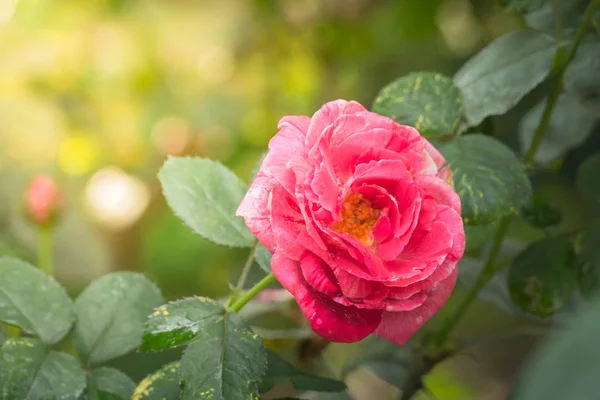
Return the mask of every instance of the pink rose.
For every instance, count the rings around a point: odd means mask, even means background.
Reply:
[[[412,127],[400,125],[390,119],[368,111],[358,103],[339,100],[325,104],[312,118],[304,116],[285,116],[278,125],[279,131],[268,144],[270,150],[236,214],[245,217],[246,225],[273,254],[272,270],[282,285],[291,292],[316,333],[329,340],[337,342],[355,342],[372,333],[395,343],[404,344],[448,299],[457,278],[457,263],[463,254],[465,245],[460,199],[453,189],[449,168],[441,168],[445,161],[441,154]]]

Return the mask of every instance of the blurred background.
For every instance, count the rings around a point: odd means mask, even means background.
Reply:
[[[54,175],[67,195],[68,205],[57,226],[55,262],[56,277],[75,295],[94,279],[113,270],[137,270],[150,275],[169,300],[194,294],[218,297],[227,293],[228,283],[235,281],[248,251],[218,247],[193,234],[167,209],[155,175],[167,156],[198,155],[220,160],[247,181],[283,115],[311,115],[325,102],[339,98],[354,99],[369,107],[379,89],[395,78],[416,70],[437,71],[451,76],[465,60],[496,37],[524,25],[519,16],[503,12],[490,0],[279,0],[0,0],[0,255],[16,255],[35,263],[36,232],[23,213],[23,192],[32,174],[43,172]],[[512,351],[501,353],[493,368],[469,359],[457,363],[435,379],[439,399],[500,398],[508,375],[513,374],[522,350],[512,345]],[[380,391],[396,390],[363,377],[353,386],[358,398],[375,385]],[[145,372],[130,366],[131,373],[142,376]],[[499,323],[487,308],[483,313]],[[487,322],[473,317],[472,325]]]

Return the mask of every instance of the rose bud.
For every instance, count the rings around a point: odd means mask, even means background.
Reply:
[[[38,174],[31,179],[25,194],[25,203],[28,215],[37,225],[48,225],[52,223],[58,215],[62,207],[62,195],[59,188],[55,182],[50,176],[42,174]]]
[[[372,333],[397,344],[403,344],[444,305],[454,287],[457,275],[457,264],[464,252],[465,240],[460,200],[452,185],[451,174],[442,155],[412,127],[400,125],[391,119],[368,111],[358,103],[339,100],[326,104],[311,117],[291,115],[280,120],[278,133],[269,142],[269,151],[237,212],[244,217],[248,227],[273,254],[272,269],[279,282],[291,292],[316,333],[333,342],[355,342]]]

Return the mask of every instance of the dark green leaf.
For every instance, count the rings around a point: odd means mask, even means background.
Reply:
[[[577,185],[580,192],[593,211],[597,211],[600,206],[600,181],[599,177],[600,167],[600,152],[586,159],[579,168],[577,178]]]
[[[0,320],[19,327],[26,333],[37,335],[47,344],[53,344],[59,341],[70,329],[74,320],[73,305],[64,288],[52,278],[29,264],[16,258],[2,257],[0,261]]]
[[[560,223],[562,216],[560,210],[538,196],[534,195],[523,207],[520,211],[520,214],[523,219],[533,226],[544,229],[556,226]]]
[[[144,330],[143,340],[140,349],[141,351],[159,350],[186,344],[195,337],[197,333],[207,325],[211,325],[220,320],[225,312],[222,306],[210,299],[205,297],[192,297],[172,302],[162,306],[155,310],[146,322]]]
[[[144,323],[153,309],[164,302],[158,288],[142,274],[124,271],[109,274],[94,282],[77,298],[75,305],[77,320],[73,335],[74,345],[82,360],[89,365],[96,365],[125,354],[139,346],[143,335]]]
[[[590,134],[594,125],[595,117],[576,100],[571,96],[565,94],[560,96],[554,109],[544,137],[535,156],[535,161],[542,163],[548,163],[562,156],[568,151],[582,144]],[[529,148],[540,122],[545,105],[545,101],[536,106],[524,117],[519,126],[519,137],[523,154]]]
[[[353,398],[349,396],[346,392],[335,393],[319,392],[311,392],[303,394],[306,400],[353,400]]]
[[[7,336],[6,332],[5,327],[0,324],[0,346],[7,340]]]
[[[420,72],[407,75],[396,80],[383,88],[376,97],[373,106],[373,111],[379,114],[390,117],[398,123],[415,127],[422,135],[451,135],[455,132],[462,114],[462,100],[460,91],[454,84],[451,79],[439,74],[427,72]]]
[[[578,280],[580,291],[584,297],[589,298],[596,296],[600,293],[600,221],[595,222],[578,237],[576,249],[578,265]]]
[[[343,382],[336,380],[307,374],[297,369],[272,351],[267,350],[267,364],[268,366],[266,374],[263,378],[259,388],[260,393],[264,393],[270,390],[275,386],[286,381],[290,381],[297,390],[310,390],[324,392],[338,392],[346,390],[346,386]]]
[[[88,385],[86,391],[88,400],[130,400],[136,386],[134,382],[125,374],[113,368],[104,367],[92,371],[88,378]]]
[[[16,400],[20,399],[35,400],[57,399],[76,400],[85,389],[86,381],[85,374],[76,359],[66,353],[54,351],[48,351],[44,344],[36,339],[26,338],[14,338],[6,341],[0,348],[0,400]]]
[[[466,224],[484,224],[492,222],[502,217],[516,212],[527,200],[531,193],[531,187],[528,177],[514,154],[510,149],[500,142],[492,138],[479,134],[460,136],[455,140],[443,144],[440,149],[452,170],[455,188],[462,201],[462,215]]]
[[[560,399],[594,400],[598,398],[598,376],[600,376],[600,348],[597,344],[600,336],[600,303],[596,302],[593,306],[586,309],[566,324],[565,328],[553,337],[537,350],[520,377],[515,392],[511,395],[511,400],[525,400]]]
[[[547,0],[498,0],[498,4],[506,11],[512,11],[520,13],[528,13],[537,10],[546,4]]]
[[[553,8],[553,4],[558,4],[557,13],[563,29],[563,33],[572,33],[568,30],[574,31],[580,25],[586,8],[590,0],[560,0],[556,1],[548,1],[544,6],[537,10],[532,12],[526,16],[526,23],[533,28],[540,30],[555,32],[555,12]]]
[[[477,126],[486,116],[503,114],[517,104],[519,100],[545,79],[549,72],[556,46],[554,38],[539,32],[529,30],[509,33],[497,39],[464,64],[454,77],[454,82],[462,91],[466,119],[470,126]]]
[[[154,373],[143,379],[135,390],[131,400],[179,400],[181,392],[180,385],[180,371],[179,362],[175,362],[166,365],[162,368]]]
[[[271,273],[271,261],[272,255],[266,247],[261,244],[256,248],[255,254],[255,259],[259,266],[263,270],[267,273]]]
[[[595,41],[593,42],[583,43],[578,50],[575,58],[573,59],[564,75],[564,87],[569,93],[577,98],[580,102],[594,111],[597,116],[600,111],[600,79],[597,78],[600,76],[600,42]]]
[[[563,308],[572,295],[576,285],[576,278],[573,267],[573,257],[571,243],[563,237],[538,240],[531,244],[515,258],[510,268],[508,276],[509,291],[515,304],[525,311],[543,317],[548,316]]]
[[[255,238],[245,225],[244,220],[234,215],[247,190],[246,185],[232,172],[220,163],[202,158],[169,158],[160,170],[159,177],[167,200],[174,213],[178,216],[191,228],[197,233],[218,244],[236,247],[251,247],[255,242]]]
[[[229,313],[212,323],[204,325],[198,332],[195,340],[190,343],[181,358],[182,400],[202,399],[221,400],[244,400],[253,399],[258,396],[258,385],[267,368],[266,349],[260,337],[252,332],[246,324],[238,315]]]

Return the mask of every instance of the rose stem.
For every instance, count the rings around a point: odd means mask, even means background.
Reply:
[[[37,254],[38,262],[38,266],[43,272],[49,276],[53,276],[53,230],[51,224],[46,224],[44,225],[39,225],[38,232]]]
[[[233,311],[237,312],[241,310],[244,306],[248,302],[261,291],[276,280],[276,279],[273,273],[266,276],[260,281],[251,288],[241,297],[234,302],[230,307]]]
[[[243,267],[238,281],[227,302],[226,306],[230,308],[235,301],[237,294],[239,294],[243,289],[248,275],[253,263],[255,256],[255,252],[260,242],[256,241],[252,247],[249,254],[247,259]]]

